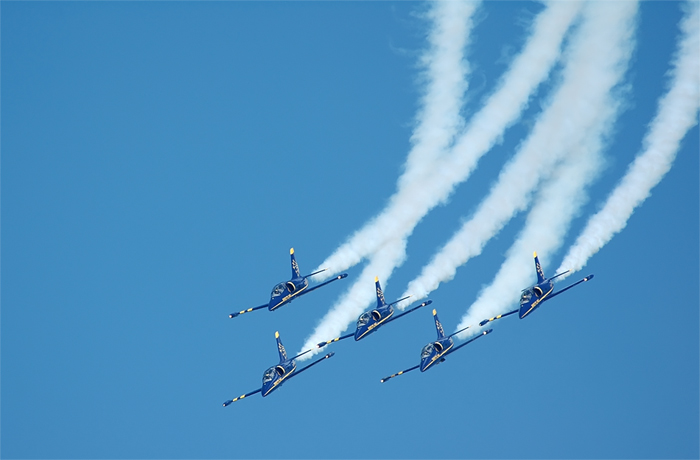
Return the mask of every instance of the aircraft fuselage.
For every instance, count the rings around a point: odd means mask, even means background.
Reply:
[[[308,279],[304,277],[300,277],[284,282],[279,283],[272,289],[271,296],[268,306],[268,310],[272,311],[284,305],[289,303],[308,288],[309,284]]]
[[[451,337],[444,337],[446,338],[439,339],[434,342],[429,343],[424,346],[421,352],[420,372],[424,372],[432,366],[441,362],[444,360],[444,356],[453,348],[454,343]]]
[[[392,306],[388,305],[384,305],[373,310],[365,312],[358,318],[356,331],[354,338],[357,341],[376,331],[383,323],[393,316],[394,310]]]
[[[296,369],[296,364],[294,360],[288,360],[271,367],[264,372],[262,380],[262,386],[261,395],[264,397],[280,387],[284,381],[292,375]]]
[[[523,290],[520,300],[519,318],[522,319],[537,309],[543,301],[547,299],[549,295],[553,292],[554,287],[554,283],[550,278],[530,288]]]

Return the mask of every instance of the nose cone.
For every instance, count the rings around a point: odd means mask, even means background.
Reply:
[[[359,341],[367,332],[367,325],[363,326],[361,326],[357,328],[354,336],[355,341]]]
[[[276,389],[275,382],[279,379],[274,379],[263,383],[262,387],[261,392],[262,397],[264,397]]]
[[[529,308],[529,304],[524,304],[526,305],[521,305],[519,310],[518,315],[520,319],[523,319],[525,315],[526,315]]]
[[[272,295],[268,304],[268,309],[271,311],[283,305],[289,301],[290,300],[285,300],[285,296],[289,293],[286,289],[277,295]]]
[[[531,314],[539,305],[537,307],[533,307],[533,303],[534,303],[536,299],[533,299],[521,305],[520,306],[518,314],[520,319],[522,319],[527,316]]]

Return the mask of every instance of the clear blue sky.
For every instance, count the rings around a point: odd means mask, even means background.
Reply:
[[[596,279],[564,295],[526,319],[508,318],[489,336],[470,345],[430,372],[413,373],[380,385],[379,378],[418,363],[420,348],[436,334],[429,311],[419,311],[364,341],[335,344],[335,356],[264,399],[257,395],[223,409],[221,402],[259,387],[263,370],[277,361],[273,332],[279,331],[288,350],[296,350],[363,265],[349,269],[349,277],[275,312],[258,312],[230,321],[228,313],[267,302],[271,286],[289,276],[288,250],[294,246],[302,271],[309,272],[387,203],[406,157],[421,88],[416,63],[426,43],[427,22],[418,15],[426,5],[408,2],[51,2],[1,2],[2,175],[1,451],[3,458],[693,458],[699,457],[699,136],[697,126],[688,133],[672,169],[621,232],[583,269]],[[608,150],[608,166],[590,190],[590,200],[566,240],[569,245],[623,174],[638,151],[661,94],[682,15],[679,2],[643,2],[640,9],[637,49],[628,75],[629,97]],[[478,204],[535,119],[552,83],[548,81],[522,119],[481,162],[473,177],[421,222],[409,241],[408,258],[384,291],[393,300]],[[478,108],[524,40],[528,22],[543,6],[533,2],[488,2],[482,7],[469,56],[473,68],[465,117]],[[431,296],[446,329],[452,330],[483,286],[491,281],[526,216],[520,214],[474,259]],[[556,270],[564,251],[554,260],[541,260],[547,274]]]

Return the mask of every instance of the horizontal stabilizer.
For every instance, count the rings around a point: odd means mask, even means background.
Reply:
[[[310,274],[304,276],[303,278],[307,278],[323,272],[328,270],[328,268],[324,268],[324,269],[319,270]]]
[[[570,272],[572,270],[567,270],[561,273],[557,274],[550,278],[550,280],[554,280],[554,279]]]
[[[289,358],[290,361],[298,358],[303,355],[312,351],[316,349],[309,349],[307,350],[302,352],[295,356],[291,358]]]
[[[403,298],[401,298],[387,305],[394,305],[398,303],[411,297],[413,297],[410,295]]]

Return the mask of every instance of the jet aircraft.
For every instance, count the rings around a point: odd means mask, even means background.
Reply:
[[[293,247],[290,251],[292,274],[292,279],[288,281],[279,283],[273,288],[269,302],[265,304],[230,314],[229,317],[234,318],[240,315],[267,307],[271,312],[299,297],[334,281],[348,277],[346,272],[322,283],[310,288],[308,278],[324,271],[328,269],[323,269],[304,276],[301,276],[298,264],[296,262]]]
[[[476,340],[492,332],[492,329],[484,331],[475,337],[455,347],[452,337],[471,327],[469,326],[445,337],[444,330],[438,318],[435,308],[433,314],[437,331],[437,341],[426,344],[421,351],[421,360],[420,364],[384,378],[380,380],[383,383],[390,379],[419,368],[422,373],[429,369],[435,364],[435,365],[445,361],[446,356],[454,352]]]
[[[583,282],[593,279],[594,275],[592,274],[574,283],[559,291],[554,292],[554,279],[569,272],[570,270],[555,275],[550,278],[546,278],[542,269],[536,252],[534,252],[535,267],[537,275],[537,284],[522,291],[520,299],[520,305],[518,309],[482,321],[478,324],[482,326],[492,321],[511,315],[515,313],[519,313],[519,318],[523,319],[534,311],[540,306],[542,302],[549,300]]]
[[[279,356],[280,360],[279,364],[269,368],[264,372],[262,380],[262,387],[256,390],[227,401],[222,404],[225,407],[232,403],[260,392],[264,398],[279,387],[286,381],[324,360],[333,356],[335,353],[330,353],[317,360],[297,371],[295,359],[313,350],[311,349],[301,353],[291,358],[287,357],[286,351],[280,339],[278,331],[274,334],[277,342]]]
[[[380,327],[404,316],[420,308],[431,304],[433,300],[428,300],[394,317],[394,305],[403,300],[410,298],[409,296],[399,299],[389,304],[385,303],[385,299],[378,277],[375,277],[375,285],[377,301],[377,305],[375,309],[362,313],[358,318],[355,332],[324,342],[319,343],[316,347],[320,348],[334,342],[348,338],[353,337],[358,341],[374,332]]]

